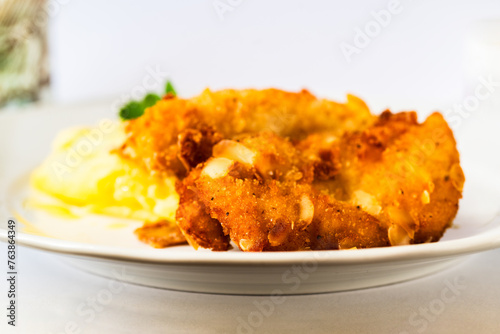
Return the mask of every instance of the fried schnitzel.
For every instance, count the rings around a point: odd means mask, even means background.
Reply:
[[[229,139],[242,134],[249,134],[267,131],[296,140],[305,138],[308,134],[327,131],[332,134],[340,135],[345,131],[361,129],[372,123],[375,119],[364,102],[355,96],[349,95],[345,104],[317,98],[305,90],[298,93],[291,93],[275,89],[257,90],[225,90],[214,92],[207,89],[200,95],[191,99],[182,99],[169,96],[146,110],[144,115],[134,120],[129,121],[126,127],[127,139],[119,151],[122,156],[135,161],[149,171],[176,175],[181,178],[200,163],[206,161],[211,155],[213,146],[222,139]]]
[[[345,131],[340,137],[338,131],[314,133],[302,140],[292,141],[274,133],[264,132],[220,141],[213,148],[212,157],[191,171],[183,181],[178,182],[180,205],[176,216],[179,225],[192,244],[216,250],[225,250],[229,245],[227,235],[242,251],[276,251],[363,248],[438,241],[457,213],[464,180],[453,135],[440,113],[432,114],[423,124],[418,124],[414,111],[395,114],[385,111],[369,125],[356,131]],[[197,206],[191,205],[194,197]]]

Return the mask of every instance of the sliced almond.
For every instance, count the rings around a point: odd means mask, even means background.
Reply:
[[[271,246],[278,246],[284,243],[287,238],[289,234],[290,228],[291,227],[288,223],[278,219],[276,223],[271,229],[268,234],[268,239]]]
[[[203,169],[201,175],[205,175],[208,176],[213,179],[219,178],[227,175],[229,169],[233,163],[233,160],[232,160],[225,158],[214,158],[210,160],[209,160]]]
[[[422,193],[421,198],[422,203],[425,205],[425,204],[429,204],[430,202],[430,196],[428,191],[426,190],[425,189]]]
[[[249,251],[253,245],[252,241],[248,239],[240,239],[239,244],[240,249],[244,251]]]
[[[372,195],[362,190],[356,190],[355,192],[354,190],[352,201],[354,205],[359,205],[365,211],[374,216],[376,216],[380,213],[382,208],[376,198]]]
[[[391,206],[386,210],[390,220],[393,225],[397,225],[405,230],[407,235],[412,239],[413,239],[415,231],[416,225],[411,216],[406,210],[397,207]]]
[[[304,194],[301,196],[300,203],[300,217],[299,215],[300,220],[306,223],[306,226],[310,224],[312,222],[314,215],[314,207],[313,203],[310,198],[308,194]]]
[[[409,245],[410,243],[411,238],[410,237],[404,228],[396,224],[393,224],[388,230],[388,235],[391,246]]]
[[[221,157],[244,163],[253,165],[256,157],[256,153],[248,148],[244,145],[235,141],[231,140],[223,140],[216,144],[213,148],[213,157]]]
[[[450,171],[450,177],[452,184],[457,190],[461,192],[463,189],[465,178],[463,171],[459,163],[453,165]]]

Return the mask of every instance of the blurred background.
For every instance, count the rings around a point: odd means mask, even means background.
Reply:
[[[377,112],[388,106],[396,110],[420,108],[423,114],[439,108],[454,128],[463,128],[464,123],[473,124],[483,110],[492,114],[500,105],[500,2],[496,0],[443,0],[439,1],[381,0],[334,1],[320,0],[200,0],[196,1],[116,0],[0,0],[0,109],[11,110],[35,101],[46,104],[75,104],[93,101],[116,101],[112,108],[117,108],[131,98],[139,99],[149,90],[160,91],[167,79],[171,78],[180,96],[187,97],[198,94],[206,87],[217,89],[225,88],[276,87],[296,91],[305,87],[320,96],[343,100],[346,92],[361,96]]]
[[[278,87],[291,90],[307,88],[319,95],[339,98],[349,91],[365,98],[430,99],[447,103],[458,101],[474,87],[478,75],[485,75],[491,65],[498,71],[498,56],[500,52],[500,25],[491,20],[500,19],[500,3],[495,0],[443,0],[439,1],[383,0],[332,1],[320,0],[253,0],[143,1],[51,0],[0,0],[0,100],[4,106],[14,99],[32,100],[42,97],[58,102],[73,102],[112,98],[131,91],[153,69],[171,78],[183,96],[195,95],[207,86],[216,89],[228,87]],[[39,94],[44,87],[48,87],[48,94]]]

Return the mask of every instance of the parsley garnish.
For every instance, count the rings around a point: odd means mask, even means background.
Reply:
[[[119,115],[122,120],[129,120],[137,118],[143,115],[146,108],[150,107],[154,105],[161,99],[160,96],[154,93],[149,93],[144,97],[142,101],[130,101],[119,110]],[[166,95],[175,96],[177,95],[175,90],[171,82],[168,80],[165,89]]]
[[[123,120],[127,120],[134,119],[139,117],[144,113],[144,109],[145,109],[142,103],[135,101],[131,101],[122,107],[119,113],[120,118]]]
[[[169,81],[167,81],[165,91],[166,94],[170,94],[174,96],[178,95],[177,94],[171,82]]]
[[[156,102],[160,100],[161,99],[159,95],[152,93],[148,93],[144,98],[142,102],[142,104],[144,107],[145,108],[150,107],[156,104]]]

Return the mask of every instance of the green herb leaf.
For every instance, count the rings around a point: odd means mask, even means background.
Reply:
[[[152,93],[148,93],[144,98],[142,102],[144,109],[152,106],[156,104],[156,102],[160,100],[161,99],[159,95]]]
[[[122,120],[129,120],[137,118],[144,114],[144,109],[145,109],[142,103],[135,101],[131,101],[121,108],[119,114]]]
[[[174,96],[178,95],[177,94],[171,82],[169,81],[167,81],[165,91],[166,94],[170,94]]]
[[[144,97],[142,101],[130,101],[124,106],[120,109],[119,115],[122,120],[129,120],[137,118],[143,115],[146,108],[150,107],[156,104],[161,98],[160,96],[154,93],[149,93]],[[165,89],[166,94],[169,95],[176,96],[176,92],[171,82],[168,80]]]

